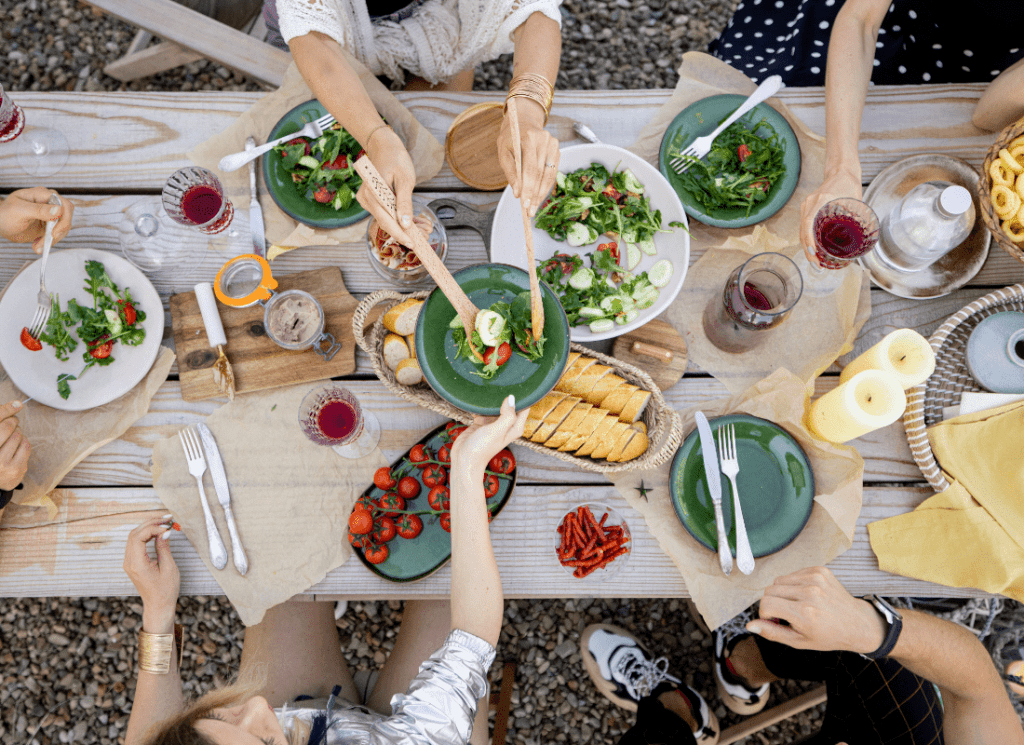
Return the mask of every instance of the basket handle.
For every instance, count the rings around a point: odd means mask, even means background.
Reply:
[[[402,301],[406,296],[393,290],[379,290],[370,294],[359,303],[353,315],[352,327],[356,343],[361,349],[372,357],[373,354],[365,337],[365,322],[370,311],[378,305],[390,301]]]

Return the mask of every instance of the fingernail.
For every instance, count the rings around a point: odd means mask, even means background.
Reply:
[[[23,404],[22,403],[21,401],[16,400],[11,402],[11,405],[16,409],[21,408]]]
[[[171,514],[167,514],[162,517],[162,520],[169,520],[174,516]]]
[[[50,208],[49,213],[51,216],[55,216],[59,214],[60,212],[60,207],[56,205],[55,205]]]
[[[746,629],[751,633],[760,635],[761,631],[761,626],[759,623],[751,621],[746,625]]]
[[[515,398],[513,394],[510,394],[507,399],[507,403],[514,411],[515,407]]]
[[[401,223],[403,227],[409,227],[412,223],[412,218],[408,215],[401,215]]]
[[[161,540],[168,540],[169,537],[172,531],[170,530],[166,530],[160,537]]]

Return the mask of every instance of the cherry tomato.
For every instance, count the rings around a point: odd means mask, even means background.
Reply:
[[[389,517],[385,516],[381,516],[374,521],[374,527],[371,534],[373,541],[379,544],[387,543],[397,535],[397,529],[393,520]]]
[[[438,450],[436,458],[439,461],[443,463],[450,463],[450,449],[447,444],[441,446]]]
[[[348,538],[352,546],[360,549],[364,549],[370,545],[371,545],[371,540],[369,535],[365,534],[355,534],[350,530],[348,533]]]
[[[445,484],[447,480],[446,470],[441,466],[430,464],[423,471],[422,479],[424,485],[430,488]]]
[[[451,533],[451,516],[449,512],[446,512],[442,514],[441,513],[439,521],[441,527],[447,532]]]
[[[322,185],[314,192],[314,198],[317,202],[326,204],[332,201],[335,195],[335,191],[329,190],[326,186]]]
[[[357,506],[350,515],[348,522],[349,530],[353,533],[359,535],[364,535],[370,533],[373,528],[374,524],[373,516],[370,512]]]
[[[372,545],[364,549],[364,556],[366,560],[373,564],[380,564],[387,560],[390,551],[386,545]]]
[[[610,182],[605,188],[602,193],[606,196],[615,201],[617,201],[621,195],[615,187]]]
[[[113,341],[103,341],[108,338],[105,334],[99,339],[89,343],[90,348],[89,353],[93,358],[102,359],[109,357],[113,345]]]
[[[448,511],[450,508],[450,489],[446,486],[437,486],[428,491],[428,503],[431,509],[441,511]]]
[[[417,515],[408,514],[404,514],[399,517],[397,525],[397,531],[400,536],[405,539],[411,539],[415,538],[421,533],[423,526],[421,518]]]
[[[419,494],[421,490],[421,485],[416,479],[410,476],[405,476],[398,481],[398,494],[404,499],[408,500],[416,498]]]
[[[510,358],[512,353],[511,346],[508,342],[503,342],[497,347],[487,347],[483,357],[484,364],[490,364],[492,356],[496,354],[496,363],[499,367],[505,364]]]
[[[377,503],[371,496],[364,494],[357,499],[354,509],[363,509],[370,512],[372,514],[377,507]]]
[[[395,492],[388,492],[381,496],[378,501],[378,505],[380,509],[385,511],[384,514],[389,518],[394,519],[398,516],[396,511],[406,510],[405,500]]]
[[[467,426],[456,422],[451,422],[446,428],[447,435],[448,435],[450,444],[455,442],[461,433],[467,429]]]
[[[496,495],[499,489],[499,481],[498,477],[492,474],[485,474],[484,481],[485,498],[490,498]]]
[[[126,325],[130,326],[135,324],[137,317],[137,313],[135,308],[132,303],[121,300],[117,300],[118,304],[121,305]]]
[[[750,148],[745,144],[741,144],[737,150],[737,154],[739,159],[741,163],[745,161],[751,154]]]
[[[431,452],[422,443],[418,443],[409,451],[409,460],[418,467],[423,468],[427,465],[424,461],[431,460]]]
[[[375,473],[373,479],[375,486],[380,489],[386,491],[395,487],[396,481],[389,467],[385,466],[378,469]]]
[[[502,450],[493,457],[489,463],[489,469],[497,473],[508,474],[514,470],[516,465],[516,461],[514,456],[508,448]]]
[[[42,349],[42,344],[39,340],[32,337],[28,328],[24,327],[21,332],[20,336],[20,340],[23,345],[24,346],[31,351],[38,351]]]
[[[751,183],[748,187],[748,191],[760,190],[764,193],[768,192],[770,188],[770,183],[766,178],[761,178]]]

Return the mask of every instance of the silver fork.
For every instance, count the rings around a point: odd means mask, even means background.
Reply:
[[[710,151],[716,137],[729,126],[742,116],[759,104],[779,91],[783,86],[782,78],[776,74],[765,79],[750,97],[745,101],[720,125],[710,134],[695,139],[680,155],[669,162],[671,167],[678,175],[683,173],[692,165],[691,157],[699,160],[705,157]]]
[[[336,120],[333,115],[327,114],[312,122],[308,123],[296,133],[290,134],[259,146],[251,150],[228,155],[220,160],[218,167],[222,172],[233,172],[281,143],[300,137],[308,137],[314,139],[321,137],[325,129],[334,124]]]
[[[718,437],[718,449],[722,473],[728,477],[731,484],[733,499],[733,512],[736,529],[736,563],[741,572],[747,575],[751,574],[755,565],[742,513],[736,480],[735,478],[739,471],[735,432],[735,425],[730,423],[720,428],[717,433]]]
[[[40,287],[37,297],[37,308],[32,321],[28,328],[30,334],[34,339],[38,339],[48,321],[52,311],[52,298],[45,285],[45,274],[50,250],[52,246],[55,221],[47,221],[44,230],[44,238],[40,268]],[[51,194],[48,203],[55,206],[61,206],[60,198],[55,194]]]
[[[204,514],[209,541],[211,562],[215,568],[222,569],[226,566],[228,559],[226,548],[215,522],[206,497],[202,478],[207,469],[206,461],[198,437],[191,427],[187,427],[178,433],[187,459],[189,473],[196,479],[201,503]]]

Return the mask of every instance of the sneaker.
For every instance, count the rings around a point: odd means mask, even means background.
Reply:
[[[678,679],[668,674],[668,660],[664,657],[652,659],[647,651],[634,636],[624,629],[608,624],[594,624],[585,629],[581,638],[581,654],[585,668],[599,691],[615,704],[630,711],[636,711],[642,698],[674,690],[686,700],[697,724],[694,735],[698,745],[715,745],[719,739],[717,719],[699,693],[685,685]]]
[[[736,674],[728,660],[737,643],[752,635],[746,628],[746,624],[755,618],[753,609],[748,609],[716,629],[714,633],[715,646],[714,657],[714,671],[719,695],[726,707],[738,714],[750,715],[761,711],[767,703],[770,685],[766,683],[756,688],[751,688]]]

